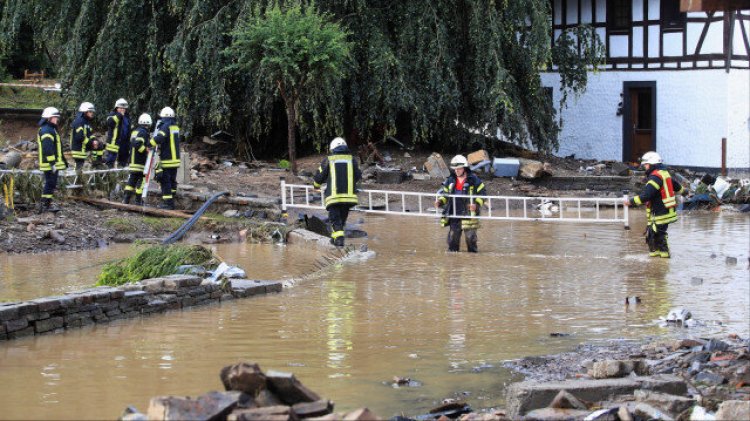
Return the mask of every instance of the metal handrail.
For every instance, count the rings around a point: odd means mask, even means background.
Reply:
[[[625,229],[629,229],[628,214],[628,207],[623,205],[623,197],[603,198],[561,197],[554,198],[546,197],[445,195],[440,193],[428,193],[405,191],[394,191],[371,189],[359,190],[360,204],[351,210],[370,213],[415,216],[462,218],[474,218],[482,220],[502,220],[599,223],[622,223]],[[324,209],[322,200],[311,194],[316,190],[313,186],[289,184],[282,178],[281,183],[282,211],[286,212],[288,207],[314,209]],[[459,199],[483,199],[486,214],[472,215],[455,215],[455,201]],[[434,201],[443,196],[453,200],[453,213],[445,214],[441,208],[434,207]],[[611,208],[611,212],[605,212],[603,208]],[[391,206],[391,198],[396,204]],[[376,199],[383,202],[375,204]]]

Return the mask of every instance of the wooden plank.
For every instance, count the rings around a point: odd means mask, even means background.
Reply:
[[[150,215],[165,217],[174,217],[188,219],[192,217],[193,215],[180,211],[174,210],[159,209],[155,208],[120,203],[107,200],[76,196],[71,199],[99,206],[118,209],[133,212],[142,213]]]

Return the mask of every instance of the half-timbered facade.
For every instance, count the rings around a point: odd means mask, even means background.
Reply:
[[[590,25],[606,46],[606,63],[603,71],[589,74],[587,89],[580,97],[569,100],[568,107],[561,111],[563,120],[559,154],[593,159],[633,161],[649,150],[657,150],[670,165],[700,168],[720,168],[722,164],[722,138],[726,145],[726,164],[731,170],[750,171],[750,0],[726,0],[704,1],[702,6],[700,0],[681,0],[552,0],[554,41],[564,29],[583,24]],[[553,71],[542,74],[543,85],[553,88],[553,99],[559,99],[559,76]]]

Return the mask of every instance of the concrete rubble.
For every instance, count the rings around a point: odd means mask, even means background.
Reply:
[[[253,420],[290,421],[303,419],[320,420],[343,420],[360,421],[381,419],[365,407],[349,412],[334,412],[334,403],[320,396],[303,385],[292,373],[280,372],[271,370],[264,373],[256,363],[241,362],[236,364],[222,368],[219,376],[224,388],[224,392],[212,391],[194,398],[187,396],[161,396],[153,397],[145,414],[139,412],[134,406],[128,406],[119,419],[125,421],[148,420],[183,420],[187,419],[221,421],[248,421]]]
[[[544,357],[531,357],[507,362],[506,366],[527,375],[527,380],[510,385],[506,392],[507,409],[496,409],[490,412],[477,412],[461,415],[458,420],[504,420],[508,419],[541,420],[691,420],[695,419],[722,420],[750,419],[750,340],[730,335],[724,338],[688,338],[642,344],[620,341],[604,345],[580,345],[576,351]]]

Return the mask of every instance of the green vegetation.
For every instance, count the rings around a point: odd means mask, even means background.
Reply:
[[[180,265],[201,265],[207,268],[212,268],[216,266],[216,261],[211,251],[201,246],[175,245],[164,246],[159,244],[136,252],[133,256],[105,265],[98,279],[97,286],[114,286],[137,282],[141,280],[174,274]]]
[[[284,103],[287,116],[287,131],[288,153],[292,174],[297,172],[295,145],[298,114],[336,103],[339,98],[341,79],[345,72],[345,64],[350,54],[350,45],[346,40],[347,34],[338,24],[330,22],[331,14],[319,14],[313,4],[303,9],[299,4],[282,10],[277,4],[267,10],[256,7],[253,14],[233,32],[234,39],[231,46],[224,51],[233,60],[226,69],[237,74],[253,74],[248,80],[253,91],[266,92],[269,97],[280,95]]]
[[[288,149],[293,167],[294,145],[279,145],[297,131],[296,148],[323,149],[334,135],[344,135],[353,149],[367,140],[380,140],[392,135],[403,141],[428,144],[432,150],[463,147],[473,140],[468,133],[495,137],[499,130],[514,143],[550,152],[558,146],[559,121],[541,83],[540,72],[559,66],[564,99],[586,87],[588,69],[596,71],[602,60],[602,43],[591,28],[585,26],[564,32],[553,42],[549,0],[460,1],[444,0],[418,0],[395,2],[364,0],[247,0],[225,1],[184,0],[168,2],[149,0],[59,0],[54,2],[7,0],[0,2],[0,65],[9,70],[34,61],[57,77],[71,102],[91,101],[101,110],[110,109],[117,98],[124,97],[131,103],[131,113],[154,112],[167,104],[174,108],[187,137],[204,135],[219,129],[234,135],[238,155],[283,158]],[[322,69],[332,69],[318,89],[304,89]],[[323,26],[308,26],[306,18]],[[96,113],[101,123],[106,113]],[[284,38],[302,33],[311,35]]]
[[[128,219],[120,217],[116,217],[105,220],[105,224],[106,226],[111,228],[118,232],[123,233],[132,233],[137,232],[138,228],[136,223]]]
[[[161,217],[143,216],[142,221],[152,229],[156,231],[163,231],[172,232],[178,229],[186,220],[179,218],[167,218]]]
[[[61,107],[62,101],[60,94],[52,92],[46,92],[40,88],[26,87],[10,87],[2,86],[0,89],[0,108],[26,108],[41,109],[48,106],[57,106]]]

